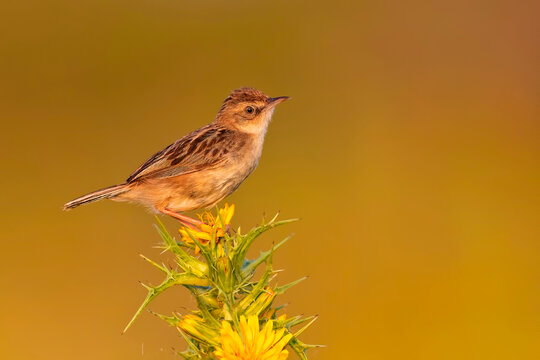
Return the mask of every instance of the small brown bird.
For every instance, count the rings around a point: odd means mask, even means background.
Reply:
[[[64,205],[64,211],[84,204],[102,199],[140,203],[154,211],[173,216],[188,226],[201,225],[199,221],[178,213],[186,211],[211,207],[235,191],[257,166],[261,155],[265,135],[276,105],[288,99],[286,96],[272,98],[253,88],[240,88],[232,92],[225,100],[214,121],[210,124],[192,132],[155,154],[127,178],[125,183],[98,190],[73,200]]]

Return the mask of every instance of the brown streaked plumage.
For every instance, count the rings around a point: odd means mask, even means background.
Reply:
[[[233,91],[225,100],[215,119],[212,123],[192,132],[155,154],[128,177],[125,183],[98,190],[64,204],[64,210],[71,209],[83,204],[106,198],[118,201],[128,201],[140,203],[153,210],[173,216],[188,224],[198,224],[196,220],[177,213],[212,206],[233,192],[257,166],[261,154],[266,131],[276,105],[288,99],[288,97],[271,98],[260,91],[252,88],[242,88]]]

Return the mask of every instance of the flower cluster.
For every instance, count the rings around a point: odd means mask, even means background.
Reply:
[[[184,227],[178,230],[182,236],[182,241],[186,244],[194,244],[192,237],[196,237],[198,241],[204,245],[207,245],[214,237],[218,241],[224,238],[225,233],[229,230],[230,223],[235,210],[235,204],[231,205],[225,204],[224,208],[218,209],[218,216],[214,217],[210,212],[205,212],[201,215],[199,215],[200,220],[202,223],[198,229]],[[196,244],[195,247],[195,254],[199,253],[200,249]]]
[[[306,350],[315,346],[305,344],[298,339],[299,335],[315,321],[315,317],[288,316],[276,314],[283,308],[274,306],[274,299],[304,278],[282,286],[271,285],[275,273],[272,268],[272,258],[275,251],[288,241],[289,236],[252,260],[246,258],[247,251],[256,239],[266,231],[295,220],[276,221],[277,216],[244,234],[238,230],[231,234],[230,225],[236,207],[226,205],[218,210],[215,216],[207,212],[199,216],[201,224],[196,227],[184,227],[180,229],[181,239],[178,243],[158,220],[158,230],[164,242],[164,249],[174,254],[178,268],[170,269],[143,256],[150,263],[165,273],[166,279],[155,287],[144,285],[148,291],[147,297],[126,328],[126,330],[154,298],[172,286],[182,285],[190,291],[197,301],[197,309],[185,315],[174,314],[169,316],[155,314],[178,329],[188,345],[188,349],[180,354],[186,359],[241,360],[283,360],[288,358],[290,348],[301,359],[307,359]],[[255,272],[260,266],[264,268],[259,278],[255,279]],[[301,328],[293,331],[301,323]]]

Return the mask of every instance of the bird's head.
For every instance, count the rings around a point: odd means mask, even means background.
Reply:
[[[288,97],[284,96],[272,98],[257,89],[247,87],[234,90],[225,100],[217,116],[216,121],[228,127],[232,127],[240,131],[253,134],[264,134],[271,119],[276,105],[288,99]]]

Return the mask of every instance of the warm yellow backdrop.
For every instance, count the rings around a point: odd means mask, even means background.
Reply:
[[[229,200],[238,205],[234,224],[247,228],[257,223],[263,213],[304,219],[261,239],[259,249],[294,231],[296,237],[277,254],[280,284],[308,274],[310,279],[294,288],[279,301],[289,303],[288,314],[320,314],[320,320],[304,334],[305,341],[329,346],[312,352],[309,359],[540,359],[539,140],[540,136],[538,6],[534,1],[232,1],[154,0],[150,1],[20,0],[0,3],[0,146],[1,162],[0,359],[175,359],[172,348],[185,348],[175,330],[146,313],[125,336],[119,333],[145,295],[137,281],[156,283],[162,275],[138,257],[139,252],[159,260],[153,217],[138,207],[104,201],[68,213],[60,212],[62,203],[90,190],[120,182],[148,156],[188,132],[211,121],[230,89],[248,84],[275,96],[288,95],[293,99],[279,107],[270,128],[260,167]],[[150,308],[167,314],[195,306],[183,288],[161,297]],[[166,220],[172,232],[176,223]]]

